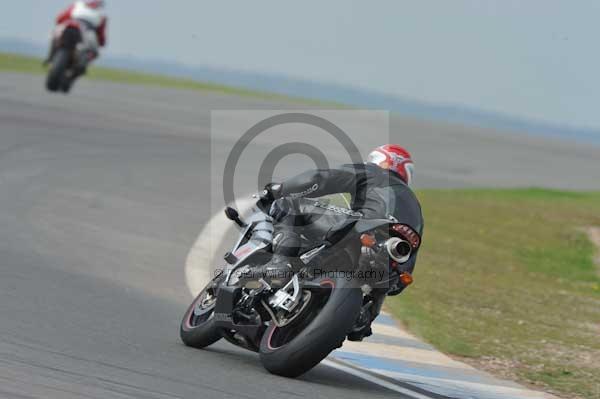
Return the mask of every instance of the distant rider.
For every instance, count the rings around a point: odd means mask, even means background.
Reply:
[[[272,202],[270,213],[275,223],[275,229],[272,260],[256,271],[266,276],[287,276],[298,271],[301,266],[297,259],[300,249],[303,235],[310,234],[311,227],[317,230],[329,228],[351,216],[372,219],[380,218],[391,219],[410,226],[421,236],[423,228],[423,220],[419,202],[409,186],[412,180],[414,166],[410,153],[399,145],[390,144],[378,147],[370,153],[367,162],[363,164],[344,165],[337,169],[313,170],[304,173],[280,183],[272,183],[266,186],[266,198]],[[337,193],[349,193],[352,198],[352,210],[328,206],[315,206],[315,201],[304,200]],[[378,314],[386,294],[395,295],[401,292],[404,287],[400,284],[391,286],[389,292],[383,292],[370,320],[366,321],[363,329],[348,338],[357,341],[371,334],[370,323]],[[412,272],[416,262],[416,251],[406,263],[402,265],[402,271]]]
[[[85,74],[87,65],[99,55],[98,47],[104,47],[107,41],[106,30],[108,19],[104,12],[105,2],[101,0],[80,0],[75,2],[59,14],[56,19],[57,30],[70,21],[76,21],[82,32],[82,42],[88,56],[87,62],[78,64],[71,79],[74,80],[81,75]],[[52,41],[49,55],[45,63],[47,64],[52,60],[56,47],[54,41]]]

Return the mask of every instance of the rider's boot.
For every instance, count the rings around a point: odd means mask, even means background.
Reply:
[[[361,342],[365,338],[372,335],[371,325],[374,318],[372,318],[369,312],[361,313],[355,323],[353,330],[349,333],[347,337],[349,341]]]
[[[270,261],[262,266],[259,267],[254,271],[261,275],[265,275],[264,279],[275,289],[285,286],[300,269],[304,266],[298,257],[300,246],[300,236],[291,226],[277,226],[273,241],[273,255]]]
[[[291,257],[279,254],[274,254],[270,261],[263,265],[258,267],[252,271],[256,279],[261,278],[267,282],[272,288],[277,289],[281,288],[287,284],[292,279],[293,275],[299,271],[302,265],[300,265],[301,261],[295,257]]]
[[[374,320],[379,314],[385,298],[385,290],[375,293],[373,301],[363,306],[351,332],[347,336],[349,341],[354,341],[361,342],[363,339],[372,335],[371,325]]]

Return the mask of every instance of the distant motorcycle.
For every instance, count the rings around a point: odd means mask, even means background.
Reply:
[[[272,255],[273,221],[267,214],[269,204],[260,195],[251,215],[245,222],[232,207],[225,210],[226,216],[243,230],[232,251],[225,255],[226,267],[200,293],[186,311],[180,326],[180,337],[186,345],[197,348],[204,348],[223,338],[235,345],[259,353],[262,364],[271,373],[288,377],[297,377],[315,366],[343,343],[347,336],[371,321],[375,301],[382,301],[386,293],[412,283],[412,276],[400,268],[420,246],[420,237],[411,227],[389,219],[360,219],[347,209],[348,219],[340,226],[325,226],[313,237],[303,237],[301,256],[302,268],[283,287],[276,289],[260,276],[252,276],[252,270],[268,262]],[[374,270],[386,277],[373,279],[347,278]],[[336,245],[329,243],[333,236],[341,233],[344,238],[335,240]],[[320,200],[314,200],[316,206],[333,206]]]
[[[66,93],[70,91],[74,82],[78,76],[84,73],[89,63],[98,56],[98,41],[93,28],[85,25],[88,23],[82,20],[71,19],[62,24],[57,26],[53,33],[52,48],[51,55],[47,61],[50,65],[46,81],[46,86],[49,91],[54,92],[60,91]]]

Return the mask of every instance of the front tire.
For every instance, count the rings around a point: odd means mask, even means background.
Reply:
[[[70,51],[63,48],[59,48],[56,52],[53,57],[51,63],[51,67],[48,73],[46,82],[46,86],[49,92],[54,92],[60,90],[65,76],[66,71],[70,62]]]
[[[216,302],[216,294],[215,289],[216,285],[213,281],[197,296],[188,309],[185,314],[180,325],[180,337],[184,344],[188,346],[200,349],[213,344],[222,338],[219,328],[215,326],[214,314],[214,310]]]
[[[260,345],[260,358],[263,365],[269,372],[281,376],[293,378],[300,376],[318,364],[334,350],[341,346],[347,334],[352,328],[361,308],[362,302],[362,293],[360,289],[352,286],[343,279],[323,279],[319,283],[323,288],[315,291],[323,291],[312,296],[323,295],[328,296],[321,308],[316,310],[318,312],[306,326],[301,325],[297,334],[286,330],[294,327],[293,324],[281,328],[272,323],[263,335]],[[316,311],[309,308],[308,313]]]

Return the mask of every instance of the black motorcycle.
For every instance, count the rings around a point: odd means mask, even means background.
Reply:
[[[88,65],[97,55],[97,40],[92,30],[85,27],[85,21],[71,20],[57,27],[53,34],[50,55],[46,61],[50,66],[47,76],[46,83],[47,91],[54,92],[60,91],[66,93],[70,91],[75,80],[84,73]]]
[[[204,348],[223,338],[233,344],[259,353],[262,364],[271,373],[288,377],[296,377],[310,370],[341,345],[347,337],[365,327],[376,315],[387,293],[396,291],[412,282],[412,276],[401,268],[420,244],[420,237],[411,227],[389,219],[361,219],[350,214],[345,221],[335,226],[326,226],[312,238],[304,237],[300,259],[303,267],[284,285],[276,288],[260,276],[254,276],[252,271],[269,261],[272,255],[273,221],[265,212],[269,205],[261,197],[247,220],[242,220],[235,209],[229,208],[225,210],[227,217],[241,228],[242,232],[232,251],[225,255],[226,266],[197,296],[184,315],[180,328],[180,337],[186,345],[197,348]],[[316,206],[322,206],[321,200],[315,200]]]

